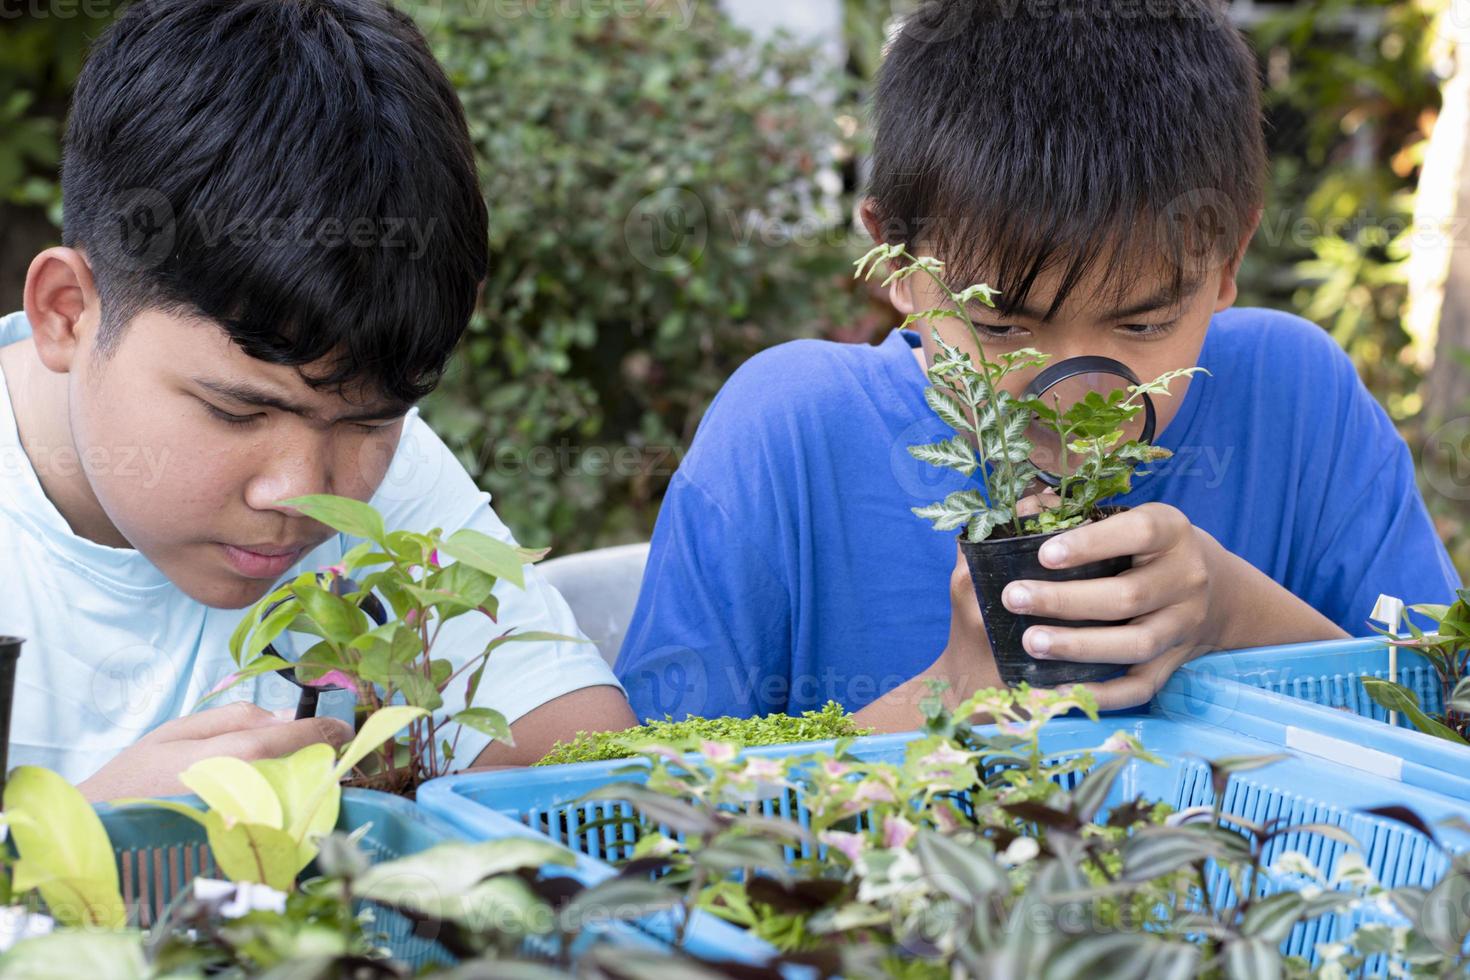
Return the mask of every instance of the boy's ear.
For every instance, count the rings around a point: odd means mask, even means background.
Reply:
[[[86,339],[99,326],[100,304],[91,269],[86,257],[75,248],[55,247],[38,254],[29,267],[24,292],[24,309],[33,331],[33,338],[39,357],[49,370],[60,374],[70,371]]]
[[[1235,302],[1238,295],[1237,275],[1246,252],[1263,216],[1263,209],[1257,208],[1250,223],[1243,233],[1233,256],[1221,269],[1221,276],[1214,311],[1219,312],[1228,308]]]
[[[871,197],[864,197],[858,206],[859,217],[875,245],[889,243],[889,237],[884,232],[884,221],[875,199]],[[894,283],[889,289],[889,300],[896,310],[906,316],[917,311],[917,304],[913,292],[914,276]],[[890,269],[898,269],[898,262],[891,260],[889,264]]]

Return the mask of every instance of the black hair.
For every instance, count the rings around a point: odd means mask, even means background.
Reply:
[[[302,377],[315,388],[362,386],[378,396],[409,405],[433,389],[469,320],[488,264],[488,217],[463,110],[451,85],[413,21],[381,0],[136,0],[94,44],[76,86],[67,122],[62,171],[65,244],[86,252],[103,305],[98,356],[112,352],[125,325],[146,308],[203,317],[220,325],[245,353],[262,361],[299,367],[325,358],[330,370]]]
[[[1257,60],[1218,0],[929,0],[898,31],[883,62],[873,98],[875,142],[870,190],[886,241],[926,248],[948,264],[947,276],[957,288],[986,279],[1001,292],[996,305],[1007,316],[1022,305],[1038,274],[1056,268],[1061,283],[1046,315],[1053,317],[1075,286],[1102,263],[1104,289],[1119,300],[1149,271],[1170,270],[1173,295],[1211,264],[1229,262],[1262,205],[1266,170]]]

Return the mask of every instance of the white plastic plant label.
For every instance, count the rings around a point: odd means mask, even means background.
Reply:
[[[1381,593],[1369,618],[1387,627],[1390,633],[1398,636],[1398,629],[1402,621],[1405,610],[1405,604],[1401,599]]]
[[[26,908],[18,906],[0,907],[0,953],[7,951],[14,945],[22,940],[51,933],[55,925],[54,919],[46,915],[30,912]]]
[[[285,912],[286,894],[262,884],[245,882],[236,883],[217,879],[196,878],[193,885],[194,897],[202,903],[218,903],[219,914],[226,919],[240,918],[253,911]]]

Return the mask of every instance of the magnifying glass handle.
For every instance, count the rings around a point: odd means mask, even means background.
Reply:
[[[315,688],[303,686],[295,715],[296,720],[316,717],[319,699],[319,691]]]

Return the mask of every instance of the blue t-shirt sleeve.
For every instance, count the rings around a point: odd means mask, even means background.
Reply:
[[[1412,455],[1384,410],[1368,392],[1347,355],[1324,335],[1320,338],[1331,346],[1332,382],[1337,398],[1320,405],[1320,410],[1333,410],[1340,421],[1336,427],[1324,423],[1320,432],[1337,431],[1336,445],[1325,467],[1304,466],[1299,478],[1323,481],[1321,515],[1310,551],[1310,574],[1303,598],[1353,636],[1368,634],[1367,620],[1379,595],[1389,594],[1411,604],[1452,602],[1460,580],[1431,519],[1417,485]]]
[[[758,549],[750,544],[738,521],[681,470],[672,481],[658,518],[639,600],[615,669],[639,719],[750,716],[785,711],[784,685],[770,683],[787,677],[790,642],[790,597]]]

